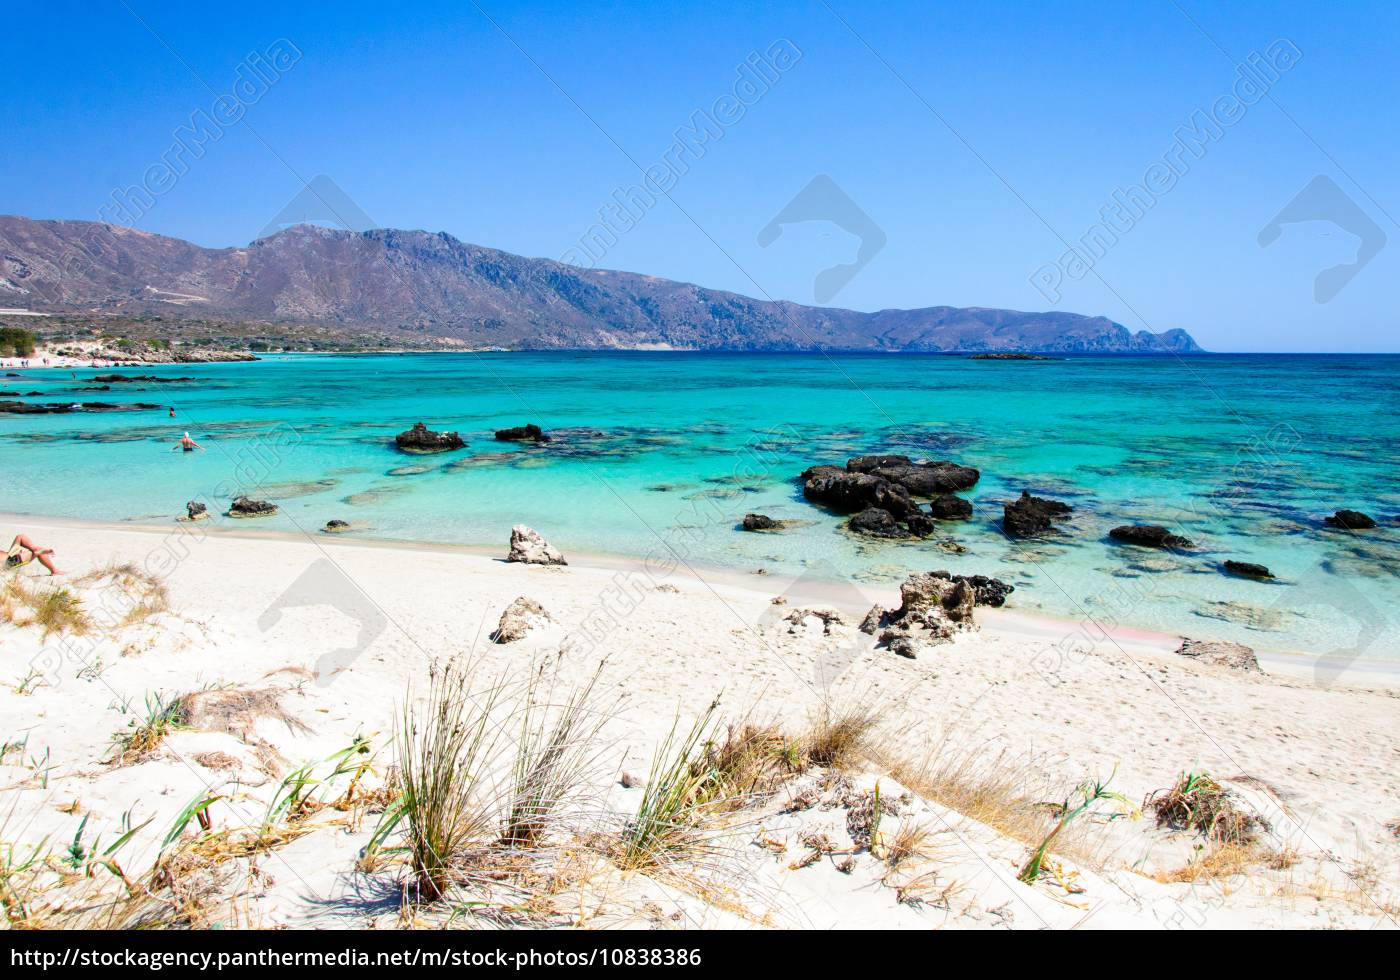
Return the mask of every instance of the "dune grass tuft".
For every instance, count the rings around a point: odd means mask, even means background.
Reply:
[[[624,869],[637,869],[661,865],[703,845],[704,835],[700,827],[705,816],[721,804],[711,784],[717,783],[717,773],[707,761],[707,745],[714,730],[714,718],[719,704],[715,700],[687,731],[682,731],[678,714],[665,738],[655,751],[641,803],[636,815],[627,822],[618,840],[617,861]]]
[[[500,756],[501,728],[493,723],[492,714],[502,701],[503,688],[497,683],[478,693],[472,690],[473,671],[459,663],[431,668],[429,691],[421,704],[406,700],[397,739],[397,753],[403,788],[401,811],[406,826],[408,858],[422,898],[433,902],[446,898],[468,844],[488,840],[497,828],[489,792],[482,787]]]
[[[1178,830],[1195,830],[1212,841],[1223,844],[1249,845],[1257,841],[1259,834],[1271,829],[1263,818],[1240,807],[1237,803],[1237,796],[1203,770],[1182,773],[1170,789],[1156,791],[1145,800],[1143,808],[1153,810],[1158,825]]]
[[[145,695],[145,717],[138,722],[135,718],[130,722],[130,730],[119,733],[113,737],[117,752],[111,761],[113,765],[126,765],[146,759],[157,749],[171,732],[183,726],[180,722],[184,712],[182,700],[178,697],[167,702],[160,693]]]
[[[860,762],[873,749],[873,737],[878,720],[878,714],[875,709],[852,703],[839,706],[824,702],[811,716],[805,733],[799,742],[808,763],[828,768],[842,769]]]
[[[508,846],[536,847],[547,833],[551,819],[578,796],[589,775],[595,770],[600,748],[599,734],[607,716],[593,705],[594,691],[601,667],[584,686],[570,693],[556,709],[539,696],[553,693],[553,684],[543,692],[539,672],[525,693],[507,806],[500,842]]]

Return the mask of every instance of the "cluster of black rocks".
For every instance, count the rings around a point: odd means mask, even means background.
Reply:
[[[955,495],[955,491],[971,489],[981,476],[979,470],[948,461],[916,462],[904,455],[866,455],[850,458],[845,467],[822,465],[811,467],[801,474],[804,498],[838,512],[853,514],[847,527],[858,533],[884,538],[923,537],[933,534],[938,520],[961,520],[972,516],[971,503]],[[933,498],[926,511],[914,497]]]

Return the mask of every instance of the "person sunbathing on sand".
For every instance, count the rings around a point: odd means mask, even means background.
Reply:
[[[186,452],[191,452],[197,449],[204,450],[204,447],[200,445],[192,439],[188,432],[185,432],[183,436],[171,450],[173,452],[180,449]]]
[[[13,540],[5,559],[5,571],[16,569],[36,559],[49,571],[51,576],[55,576],[65,574],[54,565],[53,557],[54,551],[50,548],[43,548],[34,543],[27,535],[18,534]]]

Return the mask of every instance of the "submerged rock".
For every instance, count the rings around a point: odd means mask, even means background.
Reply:
[[[418,422],[410,429],[397,435],[394,440],[401,451],[420,454],[445,452],[465,448],[465,442],[456,431],[430,431],[423,422]]]
[[[512,528],[507,562],[511,562],[546,565],[566,565],[567,562],[561,552],[550,544],[537,532],[525,525],[516,525]]]
[[[1172,533],[1168,528],[1158,525],[1127,525],[1114,528],[1108,534],[1114,540],[1144,547],[1165,548],[1192,548],[1192,543],[1189,539]]]
[[[249,518],[270,516],[277,513],[279,507],[268,501],[253,499],[245,495],[235,499],[229,509],[228,516],[236,518]]]
[[[968,519],[972,517],[973,509],[971,501],[951,493],[945,493],[934,497],[930,505],[930,513],[934,519],[947,521]]]
[[[1072,512],[1073,508],[1062,502],[1033,496],[1023,489],[1021,496],[1016,501],[1004,505],[1003,528],[1008,535],[1014,537],[1029,537],[1051,530],[1055,520]]]
[[[1326,524],[1333,527],[1349,530],[1362,530],[1371,529],[1377,526],[1376,521],[1366,514],[1353,510],[1343,509],[1324,519]]]
[[[527,424],[523,426],[502,429],[495,432],[495,439],[503,441],[520,441],[540,443],[550,442],[550,437],[536,424]]]
[[[850,531],[871,536],[887,538],[898,538],[907,537],[909,532],[898,524],[891,513],[881,508],[869,507],[852,517],[847,524]]]
[[[782,523],[770,517],[761,514],[749,513],[742,520],[742,528],[746,531],[763,531],[781,529]]]
[[[1270,579],[1274,577],[1268,568],[1261,564],[1231,560],[1226,560],[1223,564],[1224,570],[1231,574],[1243,577],[1258,579]]]
[[[489,637],[492,642],[499,644],[516,642],[524,638],[530,629],[546,626],[554,621],[539,603],[529,597],[519,596],[504,610],[499,620],[497,628]]]
[[[1262,673],[1253,649],[1240,643],[1221,641],[1200,641],[1185,638],[1176,653],[1206,663],[1242,672]]]

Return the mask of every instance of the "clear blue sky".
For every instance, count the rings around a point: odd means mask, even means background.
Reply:
[[[11,5],[3,38],[6,96],[0,104],[0,213],[95,220],[114,189],[136,184],[170,147],[175,130],[233,86],[244,58],[286,38],[302,55],[139,219],[139,227],[216,247],[249,242],[313,176],[326,175],[380,226],[427,229],[528,255],[560,258],[594,221],[615,188],[639,181],[635,164],[656,164],[694,113],[732,90],[738,64],[784,37],[802,56],[714,143],[598,264],[811,304],[816,272],[856,256],[857,239],[824,220],[791,225],[765,248],[757,235],[812,178],[825,173],[883,233],[884,245],[830,302],[863,310],[948,304],[1103,313],[1135,329],[1186,328],[1211,350],[1396,350],[1400,239],[1400,139],[1399,4],[1155,2],[1022,4],[797,2],[727,4],[450,2],[199,5],[97,0]],[[1101,210],[1172,149],[1178,129],[1233,90],[1237,63],[1283,39],[1303,55],[1240,114],[1079,279],[1064,275],[1052,303],[1029,279],[1098,221]],[[1302,215],[1338,213],[1337,194],[1385,236],[1378,254],[1324,304],[1314,298],[1317,272],[1355,259],[1359,239],[1327,220],[1290,223],[1267,249],[1258,233],[1320,175],[1322,203]]]

